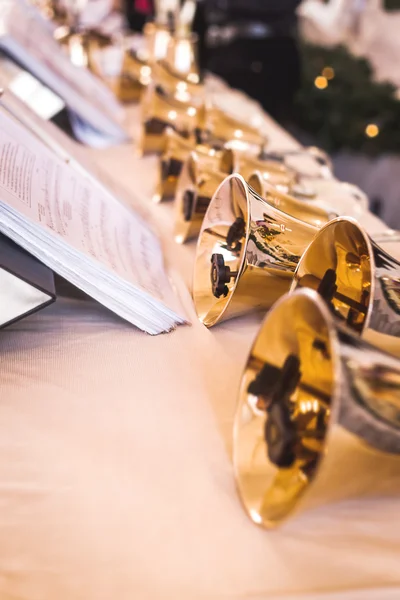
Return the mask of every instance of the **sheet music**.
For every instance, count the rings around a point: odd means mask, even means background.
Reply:
[[[126,208],[104,188],[59,157],[22,126],[11,118],[4,109],[0,107],[0,230],[63,276],[66,268],[72,272],[72,277],[66,277],[100,301],[104,289],[115,304],[110,308],[133,323],[129,316],[130,308],[125,295],[131,295],[133,286],[148,294],[147,300],[158,299],[168,309],[177,313],[180,309],[179,303],[174,295],[165,272],[161,248],[157,238],[140,217]],[[118,285],[111,279],[118,275]]]
[[[36,9],[28,4],[26,0],[1,0],[0,9],[0,47],[13,57],[57,94],[66,102],[67,106],[93,127],[116,141],[123,141],[129,137],[123,126],[124,114],[123,109],[109,89],[97,78],[85,69],[73,65],[58,43],[54,39],[47,23]]]

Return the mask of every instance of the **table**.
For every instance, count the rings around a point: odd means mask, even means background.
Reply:
[[[262,317],[254,315],[207,330],[196,320],[189,291],[195,244],[178,247],[172,239],[173,215],[172,204],[152,205],[150,199],[154,183],[156,158],[137,159],[130,144],[104,151],[86,150],[87,155],[134,196],[139,190],[151,220],[156,223],[163,241],[167,263],[178,292],[193,324],[153,338],[130,326],[98,304],[67,289],[55,305],[0,332],[1,379],[0,384],[0,594],[1,600],[94,600],[219,599],[320,600],[397,600],[400,596],[400,499],[357,501],[323,508],[269,533],[258,528],[247,519],[236,495],[231,463],[231,430],[241,370]],[[294,144],[275,124],[269,121],[274,146]],[[137,118],[136,108],[131,110],[132,120]]]

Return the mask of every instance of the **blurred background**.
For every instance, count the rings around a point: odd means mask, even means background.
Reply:
[[[319,145],[333,156],[336,176],[360,186],[370,197],[373,211],[393,226],[398,226],[400,218],[400,44],[398,33],[400,26],[400,0],[198,0],[194,27],[199,37],[199,58],[203,72],[209,71],[224,78],[230,85],[243,91],[259,102],[267,112],[305,144]],[[145,23],[153,18],[153,0],[120,0],[131,31],[141,31]]]

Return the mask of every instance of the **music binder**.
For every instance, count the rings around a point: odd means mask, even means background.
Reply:
[[[56,297],[53,271],[47,267],[4,235],[0,234],[0,328],[3,328],[47,306],[55,301]]]

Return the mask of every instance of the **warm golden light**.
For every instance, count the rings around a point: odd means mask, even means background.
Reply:
[[[333,68],[329,66],[327,66],[323,68],[322,72],[322,76],[326,78],[328,80],[332,80],[335,76],[335,72]]]
[[[372,138],[376,137],[379,133],[379,128],[376,124],[370,123],[372,124],[368,124],[365,130],[365,134],[369,137]]]
[[[317,76],[314,82],[314,83],[317,88],[322,90],[326,88],[328,85],[328,81],[326,77],[322,76]]]

